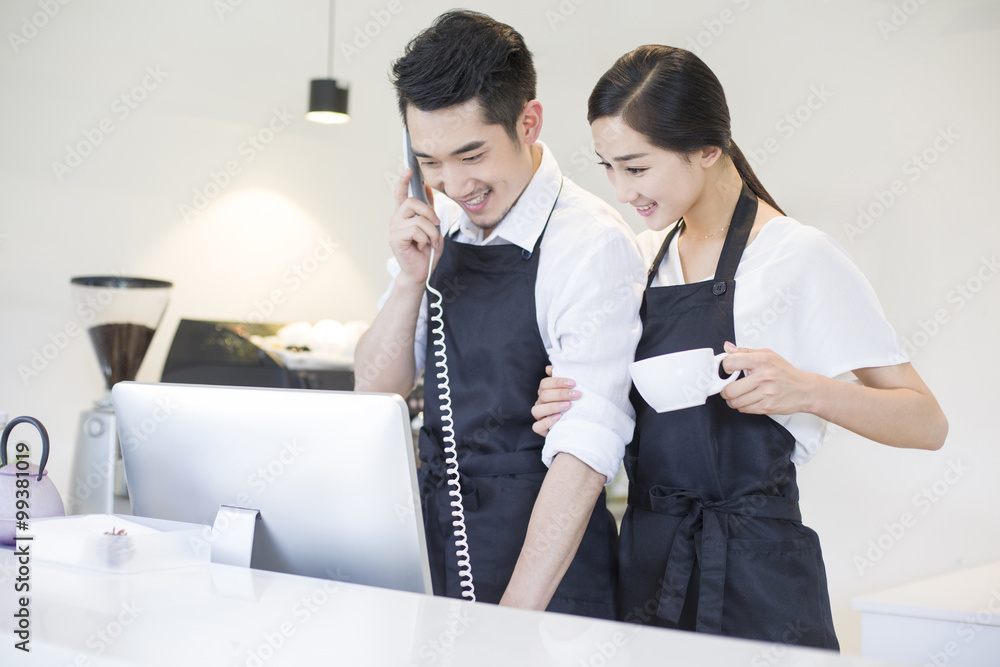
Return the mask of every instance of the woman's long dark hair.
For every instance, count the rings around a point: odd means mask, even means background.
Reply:
[[[588,121],[592,123],[598,118],[620,116],[627,125],[644,136],[655,146],[686,155],[708,146],[717,146],[731,158],[739,174],[754,193],[784,215],[781,209],[763,186],[746,159],[731,137],[730,115],[721,83],[705,63],[693,53],[683,49],[657,45],[644,45],[622,56],[597,82],[588,101]]]

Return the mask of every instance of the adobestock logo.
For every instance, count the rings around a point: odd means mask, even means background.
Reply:
[[[549,9],[545,11],[545,17],[551,29],[556,30],[559,24],[563,23],[576,12],[577,8],[585,3],[588,0],[561,0],[558,4],[555,9]]]
[[[88,294],[86,300],[77,304],[76,311],[79,321],[69,320],[59,329],[48,334],[46,341],[30,350],[30,359],[27,365],[23,363],[17,366],[18,373],[25,387],[35,378],[48,368],[63,351],[95,321],[99,314],[113,302],[118,291],[111,288],[104,288],[93,294]],[[124,275],[122,269],[111,273],[111,275],[120,276]]]
[[[950,460],[946,471],[937,479],[923,487],[912,496],[911,501],[912,507],[918,512],[904,511],[893,522],[883,523],[884,531],[873,539],[869,540],[863,553],[855,555],[852,560],[860,576],[877,563],[904,538],[909,531],[918,525],[920,517],[928,513],[941,502],[972,468],[963,464],[961,460]]]
[[[236,176],[241,174],[244,166],[251,163],[275,140],[277,135],[289,126],[294,117],[285,107],[272,109],[272,115],[268,120],[266,126],[249,135],[237,146],[236,152],[243,159],[230,159],[218,170],[209,171],[208,179],[201,187],[193,189],[190,203],[179,203],[178,210],[185,223],[192,220],[209,207],[210,203],[222,194],[231,184]]]
[[[727,8],[720,11],[716,17],[705,19],[702,23],[703,29],[687,41],[686,48],[699,57],[721,37],[728,27],[736,22],[738,14]],[[745,11],[751,4],[751,0],[733,0],[733,4],[741,11]]]
[[[843,224],[843,230],[849,241],[853,244],[871,228],[908,190],[907,182],[900,177],[890,182],[885,189],[877,188],[873,191],[873,200],[865,206],[858,207],[856,222]],[[907,181],[912,184],[920,180],[924,175],[961,137],[950,126],[937,128],[934,138],[921,150],[910,155],[901,166],[902,174],[908,177]]]
[[[38,5],[41,10],[31,15],[22,17],[22,23],[19,32],[8,32],[7,37],[15,54],[49,24],[51,20],[61,12],[62,7],[68,4],[71,0],[39,0]]]
[[[1000,257],[995,253],[988,257],[983,256],[979,265],[965,280],[958,283],[946,294],[946,301],[951,307],[938,307],[927,319],[919,318],[917,328],[912,334],[901,338],[903,354],[912,360],[920,350],[927,346],[952,320],[954,314],[960,311],[979,295],[1000,271]]]
[[[298,290],[320,267],[324,263],[332,257],[334,252],[339,246],[330,235],[318,239],[310,252],[299,261],[293,264],[282,276],[282,282],[289,287],[287,291],[276,287],[271,289],[265,298],[255,300],[253,310],[244,317],[249,323],[262,323],[275,314],[279,307],[288,301],[289,296]]]
[[[744,151],[745,156],[754,169],[759,169],[774,155],[778,153],[782,146],[782,141],[787,142],[812,119],[817,112],[825,106],[830,99],[834,97],[834,93],[827,88],[826,84],[811,85],[808,94],[803,103],[786,113],[774,123],[774,129],[780,136],[780,140],[774,137],[770,137],[764,140],[759,148],[750,148]]]
[[[888,40],[893,33],[897,32],[910,21],[913,16],[917,14],[922,7],[929,0],[904,0],[900,5],[893,4],[888,20],[884,19],[880,19],[875,23],[884,40]]]
[[[361,54],[391,23],[404,9],[401,0],[389,0],[384,9],[370,11],[371,20],[367,21],[361,26],[355,26],[351,42],[347,44],[341,44],[340,49],[347,63],[351,63],[353,58]]]
[[[98,146],[102,144],[106,136],[114,132],[117,128],[116,121],[106,116],[93,128],[87,128],[82,131],[83,138],[75,143],[66,145],[63,162],[52,161],[52,170],[60,184],[67,175],[83,164],[84,159],[93,153]],[[157,65],[145,67],[145,75],[139,83],[126,92],[117,97],[110,105],[110,111],[117,117],[118,123],[123,121],[170,75]]]

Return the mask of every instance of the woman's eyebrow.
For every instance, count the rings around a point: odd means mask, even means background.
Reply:
[[[620,162],[628,161],[639,158],[648,156],[648,153],[635,153],[613,158],[613,161]]]

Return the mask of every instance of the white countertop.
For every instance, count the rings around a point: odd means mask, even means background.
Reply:
[[[214,564],[136,574],[110,574],[35,561],[31,563],[31,654],[14,649],[15,560],[9,547],[0,551],[0,665],[65,665],[208,665],[250,667],[317,664],[356,665],[464,665],[602,667],[613,665],[671,664],[705,667],[741,665],[869,666],[890,664],[843,657],[829,652],[659,629],[550,613],[530,612],[330,581]]]
[[[1000,626],[1000,561],[949,573],[866,595],[853,598],[851,604],[853,609],[868,612],[982,625]]]

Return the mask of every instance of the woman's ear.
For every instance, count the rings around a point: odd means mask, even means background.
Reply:
[[[722,149],[717,146],[705,146],[700,153],[700,163],[703,168],[708,168],[715,164],[723,155]]]

